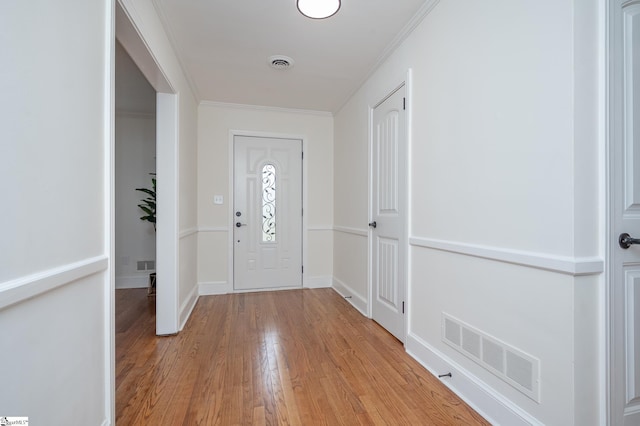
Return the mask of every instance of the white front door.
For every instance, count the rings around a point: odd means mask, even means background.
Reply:
[[[234,214],[233,218],[234,252],[234,290],[251,290],[298,287],[302,286],[302,140],[257,137],[249,136],[234,136]]]
[[[373,215],[371,224],[372,258],[371,272],[372,280],[372,318],[401,341],[405,340],[404,309],[406,272],[405,267],[407,251],[406,225],[407,207],[407,148],[404,105],[405,89],[403,85],[373,110],[372,127],[372,209]]]
[[[627,248],[620,247],[625,245],[621,234],[628,233],[631,237],[640,238],[640,3],[623,0],[612,0],[610,4],[610,79],[609,112],[611,207],[611,229],[610,254],[611,270],[609,292],[609,387],[610,425],[640,425],[640,245],[631,245]]]

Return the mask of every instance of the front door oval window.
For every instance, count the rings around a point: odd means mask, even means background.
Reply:
[[[276,242],[276,167],[272,164],[266,164],[262,170],[262,238],[263,242]]]

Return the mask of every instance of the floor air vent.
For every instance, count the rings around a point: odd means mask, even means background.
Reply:
[[[442,329],[442,340],[461,353],[468,357],[536,402],[540,403],[540,380],[539,375],[540,369],[539,360],[466,324],[443,312]]]

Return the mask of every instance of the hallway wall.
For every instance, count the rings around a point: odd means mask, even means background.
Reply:
[[[366,223],[368,219],[368,110],[402,82],[411,68],[412,77],[408,97],[410,115],[410,247],[407,350],[437,374],[454,373],[446,382],[493,421],[504,424],[597,424],[602,414],[602,388],[599,384],[601,335],[598,326],[603,262],[599,247],[600,231],[598,175],[599,165],[598,76],[583,69],[598,70],[598,1],[547,0],[534,3],[493,1],[481,3],[465,0],[440,1],[402,45],[386,60],[335,117],[335,221],[334,270],[338,289],[353,295],[352,304],[365,310],[368,296]],[[472,331],[539,363],[539,374],[527,371],[529,364],[506,379],[464,352],[445,342],[443,328],[447,314]],[[521,391],[512,382],[520,373],[532,380],[530,393]],[[474,347],[470,333],[467,349]]]
[[[4,1],[0,18],[3,65],[0,75],[5,83],[0,111],[0,191],[2,198],[0,217],[0,325],[2,340],[0,355],[0,413],[4,416],[27,416],[32,424],[73,424],[98,425],[112,423],[112,372],[111,315],[110,190],[110,160],[113,79],[111,58],[114,36],[112,28],[111,1],[66,0],[61,2],[39,1]]]
[[[245,131],[298,136],[306,139],[303,172],[307,178],[305,215],[308,227],[306,234],[309,249],[303,255],[306,260],[303,279],[305,287],[330,287],[334,260],[331,255],[333,248],[333,118],[329,113],[299,111],[202,102],[199,108],[198,132],[198,279],[201,294],[214,294],[232,291],[229,267],[230,248],[228,243],[230,190],[229,145],[230,131]],[[223,195],[224,205],[215,205],[213,201],[214,195]]]

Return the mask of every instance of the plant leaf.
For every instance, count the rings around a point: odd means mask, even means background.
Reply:
[[[143,192],[148,194],[154,198],[156,197],[156,192],[146,188],[136,188],[136,192],[137,191]]]
[[[135,188],[136,191],[142,192],[148,195],[148,197],[141,200],[138,206],[146,215],[140,217],[141,220],[146,221],[153,223],[155,230],[156,222],[156,173],[149,173],[152,177],[152,189],[144,188]]]

